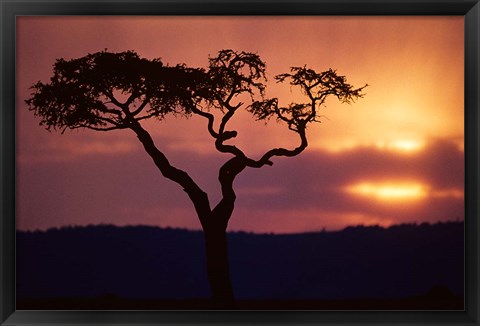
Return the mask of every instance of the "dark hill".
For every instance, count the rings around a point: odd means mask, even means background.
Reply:
[[[309,300],[362,299],[391,299],[415,296],[430,292],[463,297],[464,271],[464,222],[431,224],[401,225],[388,228],[372,227],[350,227],[338,232],[325,232],[285,235],[254,234],[239,232],[229,234],[229,242],[232,278],[236,295],[238,299]],[[120,227],[103,225],[54,229],[43,232],[17,232],[17,300],[55,298],[83,298],[104,296],[137,299],[190,299],[207,298],[209,294],[205,265],[203,236],[201,232],[140,226]]]

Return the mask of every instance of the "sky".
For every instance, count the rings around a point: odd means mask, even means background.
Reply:
[[[234,184],[237,195],[236,207],[228,227],[230,231],[286,233],[341,229],[350,225],[380,225],[386,227],[396,224],[464,220],[464,22],[462,16],[430,17],[333,17],[213,17],[161,17],[33,17],[17,17],[16,99],[17,129],[17,230],[33,230],[87,224],[147,225],[201,229],[192,204],[179,185],[162,177],[131,130],[97,132],[90,130],[76,130],[63,133],[45,131],[24,103],[31,93],[30,86],[37,81],[48,82],[56,58],[70,59],[105,50],[116,52],[131,50],[148,59],[159,58],[169,64],[184,63],[193,67],[207,67],[209,58],[224,48],[257,53],[266,63],[268,77],[267,96],[279,98],[281,104],[304,101],[300,93],[286,84],[276,84],[273,76],[287,72],[293,66],[307,66],[321,72],[332,67],[350,83],[358,87],[368,84],[365,97],[351,104],[343,104],[331,98],[321,110],[321,123],[310,126],[307,132],[310,147],[294,158],[274,157],[274,165],[256,169],[247,169],[238,176]],[[212,206],[220,199],[220,188],[217,180],[218,168],[231,156],[216,152],[213,141],[207,132],[205,119],[194,117],[187,119],[171,116],[162,121],[152,121],[145,124],[159,149],[164,152],[172,164],[188,172],[209,195]],[[299,142],[298,136],[281,123],[256,121],[247,112],[240,112],[230,126],[239,132],[234,144],[256,159],[272,147],[295,148]]]

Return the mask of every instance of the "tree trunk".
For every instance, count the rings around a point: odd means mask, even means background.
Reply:
[[[229,308],[233,307],[234,297],[230,276],[228,254],[228,247],[226,231],[221,228],[213,228],[205,230],[206,257],[207,263],[207,270],[210,286],[212,303],[215,308]]]
[[[163,176],[181,185],[193,203],[205,235],[207,270],[211,291],[212,304],[216,308],[229,308],[233,306],[234,299],[233,290],[230,278],[226,229],[234,208],[234,204],[236,197],[232,187],[235,177],[247,166],[244,157],[235,157],[226,162],[220,169],[219,174],[223,197],[212,211],[207,194],[200,188],[186,172],[171,165],[165,155],[157,149],[151,136],[141,125],[138,121],[132,118],[130,128],[135,132],[142,143],[146,151],[151,157]]]

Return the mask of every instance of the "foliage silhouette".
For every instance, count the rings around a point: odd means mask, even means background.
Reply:
[[[300,154],[308,145],[306,131],[308,124],[318,121],[318,110],[329,96],[336,97],[340,102],[349,103],[364,96],[363,91],[366,86],[355,88],[332,69],[319,73],[307,67],[292,67],[289,72],[275,77],[277,82],[287,82],[293,87],[298,87],[306,97],[307,103],[292,103],[285,107],[281,107],[277,98],[265,98],[266,80],[265,64],[257,54],[222,49],[216,57],[210,57],[208,69],[187,67],[183,64],[172,66],[164,65],[160,59],[149,60],[141,58],[133,51],[114,53],[105,51],[87,55],[78,59],[68,60],[60,59],[56,61],[50,83],[39,82],[33,85],[33,93],[26,102],[45,128],[63,131],[67,129],[87,128],[98,131],[108,131],[118,129],[129,129],[134,132],[164,177],[178,183],[191,199],[205,236],[208,275],[213,301],[221,305],[230,305],[234,298],[229,269],[226,229],[234,208],[236,197],[233,185],[236,176],[247,167],[256,168],[273,164],[272,158],[282,156],[291,157]],[[188,173],[172,165],[141,124],[143,120],[153,118],[161,120],[168,114],[180,116],[200,115],[207,120],[207,129],[218,151],[233,156],[220,167],[218,178],[221,188],[222,199],[212,208],[207,195],[191,177]],[[232,118],[241,109],[248,111],[258,120],[268,120],[272,118],[287,125],[300,139],[300,144],[294,149],[274,148],[267,151],[257,160],[247,156],[241,148],[225,142],[237,137],[237,131],[226,128]],[[247,97],[249,104],[241,103]]]

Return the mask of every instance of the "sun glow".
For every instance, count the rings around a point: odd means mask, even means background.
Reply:
[[[376,147],[380,149],[392,150],[396,151],[405,152],[415,152],[421,150],[424,146],[425,145],[422,141],[403,139],[405,140],[397,140],[389,142],[387,142],[381,141],[376,143]]]
[[[341,141],[319,142],[317,143],[313,142],[311,146],[317,148],[325,150],[334,153],[338,153],[344,151],[350,151],[359,148],[373,148],[382,151],[394,152],[400,154],[414,154],[420,151],[426,147],[426,142],[421,140],[409,139],[392,140],[364,141],[353,139],[345,139]]]
[[[383,183],[379,184],[364,182],[365,183],[360,183],[347,187],[347,191],[351,193],[366,196],[373,197],[380,200],[394,201],[399,200],[414,200],[421,199],[427,196],[428,193],[426,187],[418,183]]]

